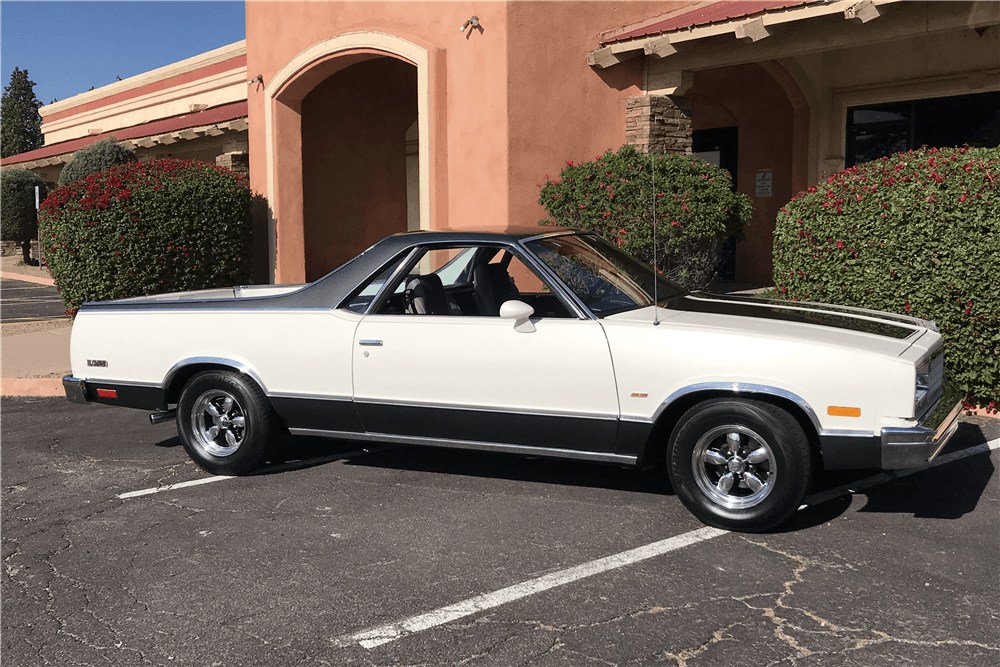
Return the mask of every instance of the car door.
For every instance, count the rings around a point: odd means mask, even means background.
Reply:
[[[610,351],[600,322],[574,317],[566,308],[553,306],[554,294],[516,258],[507,268],[522,288],[509,295],[537,306],[535,311],[557,313],[532,319],[534,332],[515,326],[514,320],[476,313],[467,303],[450,314],[415,314],[399,311],[401,306],[386,306],[364,317],[356,330],[353,354],[354,400],[366,431],[418,441],[422,439],[483,448],[523,451],[544,447],[549,453],[612,452],[618,424],[619,408]],[[406,294],[405,286],[446,262],[428,251],[389,292]],[[446,281],[452,278],[470,280],[472,271],[440,271]],[[445,289],[460,295],[469,288],[467,284],[445,284]],[[510,248],[496,255],[512,258]]]

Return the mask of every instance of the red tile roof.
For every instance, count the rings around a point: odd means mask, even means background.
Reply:
[[[609,35],[601,42],[606,44],[698,26],[764,13],[774,10],[815,3],[822,0],[721,0],[699,6],[673,15],[660,21],[616,35]]]
[[[248,102],[238,102],[201,111],[116,130],[96,135],[79,138],[45,146],[35,150],[4,158],[0,161],[1,165],[16,164],[41,159],[75,151],[106,137],[114,136],[120,141],[139,138],[237,119],[248,115]]]

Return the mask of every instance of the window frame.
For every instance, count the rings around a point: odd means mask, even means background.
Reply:
[[[584,308],[571,292],[567,292],[561,282],[525,248],[515,242],[473,241],[442,242],[438,241],[415,245],[406,252],[400,264],[381,287],[364,312],[359,313],[364,316],[383,314],[378,312],[398,286],[421,260],[427,252],[434,250],[475,248],[477,253],[481,248],[494,248],[501,252],[505,250],[521,261],[562,304],[571,317],[561,319],[595,319],[589,309]],[[400,255],[397,255],[362,282],[338,308],[347,309],[347,304],[365,289],[378,275],[395,262],[400,262]],[[477,314],[462,316],[495,319],[491,316]],[[396,313],[389,313],[385,315],[396,315]]]

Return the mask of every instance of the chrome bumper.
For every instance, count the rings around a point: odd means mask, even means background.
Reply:
[[[62,378],[62,382],[66,397],[71,402],[83,404],[88,403],[86,388],[84,381],[73,376],[67,375]]]
[[[947,413],[947,404],[942,405],[921,425],[907,428],[891,427],[883,428],[881,434],[881,469],[901,469],[918,467],[932,461],[944,447],[957,430],[959,425],[958,417],[961,412],[963,404],[960,400]]]

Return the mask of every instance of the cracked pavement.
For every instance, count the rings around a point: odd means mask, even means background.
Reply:
[[[143,412],[70,404],[62,399],[2,399],[2,653],[4,665],[270,665],[534,665],[798,666],[979,665],[1000,663],[1000,489],[997,451],[980,453],[801,510],[783,530],[763,535],[726,534],[417,633],[370,650],[339,638],[701,527],[671,494],[660,471],[634,471],[596,465],[406,447],[383,447],[345,457],[358,445],[305,439],[288,443],[290,464],[255,475],[123,500],[117,494],[207,477],[185,455],[170,424],[152,427]],[[1000,438],[1000,420],[969,419],[949,447],[949,452]],[[825,474],[819,488],[835,488],[871,473]]]

